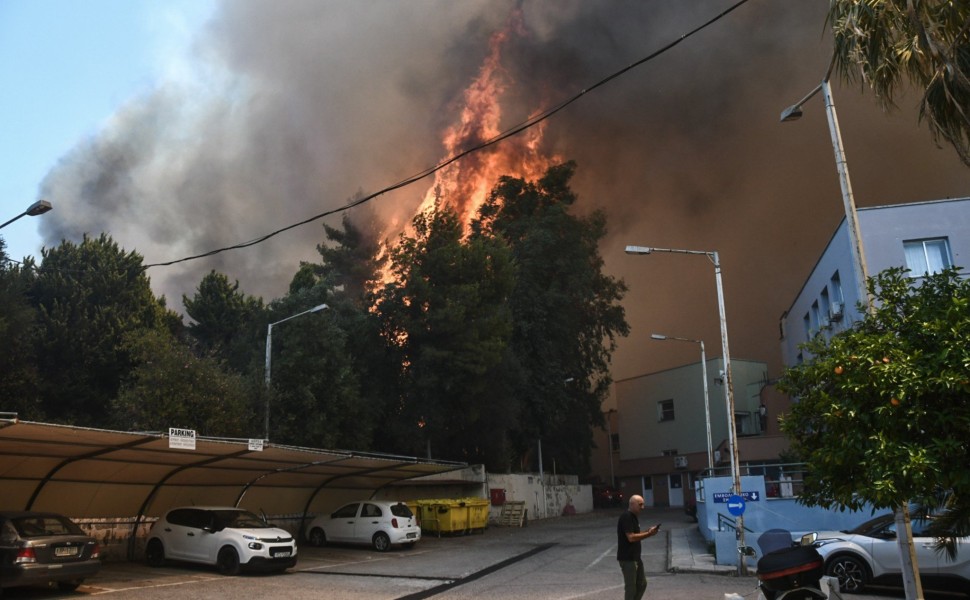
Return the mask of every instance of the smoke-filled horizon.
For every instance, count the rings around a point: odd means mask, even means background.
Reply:
[[[498,126],[504,130],[664,46],[730,6],[734,2],[442,0],[231,1],[223,3],[197,40],[194,76],[166,82],[124,106],[96,137],[81,141],[46,178],[41,193],[58,207],[42,221],[46,246],[104,232],[151,263],[169,261],[244,242],[343,205],[358,194],[370,194],[433,165],[449,154],[442,137],[462,120],[463,94],[488,59],[494,33],[509,29],[501,51]],[[633,332],[616,353],[614,376],[620,379],[698,360],[689,345],[650,342],[651,332],[705,340],[709,348],[720,348],[713,269],[702,257],[623,255],[626,243],[720,252],[733,357],[768,362],[773,376],[779,374],[778,322],[842,217],[842,203],[822,99],[811,99],[800,122],[779,124],[779,113],[818,84],[829,62],[831,43],[824,26],[826,2],[777,3],[752,1],[654,60],[597,89],[545,122],[539,152],[550,159],[576,160],[577,211],[605,210],[611,233],[601,249],[609,273],[625,280],[630,288],[624,303]],[[886,116],[871,93],[844,86],[834,88],[857,204],[866,206],[970,195],[970,173],[948,148],[938,149],[917,122],[916,95]],[[322,223],[339,226],[340,215],[299,227],[252,247],[148,271],[153,287],[176,310],[211,269],[239,280],[243,291],[270,300],[283,295],[301,260],[319,261],[315,246],[324,241]],[[428,178],[367,203],[390,235],[411,219],[434,180]]]

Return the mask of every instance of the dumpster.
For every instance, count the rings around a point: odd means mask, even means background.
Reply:
[[[417,508],[417,513],[423,532],[428,533],[463,535],[471,530],[484,529],[488,519],[488,500],[476,498],[464,498],[460,499],[427,499],[413,501]]]
[[[468,511],[468,529],[473,532],[483,533],[487,525],[489,514],[489,500],[481,498],[466,498],[461,500],[465,505]]]

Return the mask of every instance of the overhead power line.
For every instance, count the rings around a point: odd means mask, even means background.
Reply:
[[[480,151],[518,134],[544,121],[578,100],[585,95],[636,68],[660,56],[695,34],[712,25],[749,1],[741,0],[712,18],[652,53],[609,75],[561,102],[533,116],[485,141],[461,151],[421,171],[402,180],[347,204],[321,213],[245,242],[174,260],[143,265],[145,269],[162,266],[168,266],[256,245],[287,231],[318,220],[359,206],[389,192],[408,186],[429,176],[470,154]]]

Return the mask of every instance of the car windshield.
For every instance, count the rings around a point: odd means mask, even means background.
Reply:
[[[24,538],[39,537],[57,535],[84,535],[83,531],[67,518],[54,515],[33,515],[13,519],[13,523],[19,535]]]
[[[267,528],[271,526],[269,525],[256,515],[248,511],[226,510],[221,511],[214,511],[217,524],[222,528],[226,527],[239,528]]]
[[[412,518],[413,514],[409,507],[406,504],[400,503],[391,506],[391,510],[392,514],[398,517],[405,518]]]

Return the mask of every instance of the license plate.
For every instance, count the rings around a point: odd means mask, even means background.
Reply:
[[[55,547],[54,552],[55,556],[59,557],[76,556],[79,551],[79,547]]]
[[[288,551],[278,551],[273,553],[273,557],[280,558],[290,557],[292,552]]]
[[[411,539],[417,537],[417,534],[414,532],[410,532],[412,533],[408,533],[406,537],[409,539]]]

